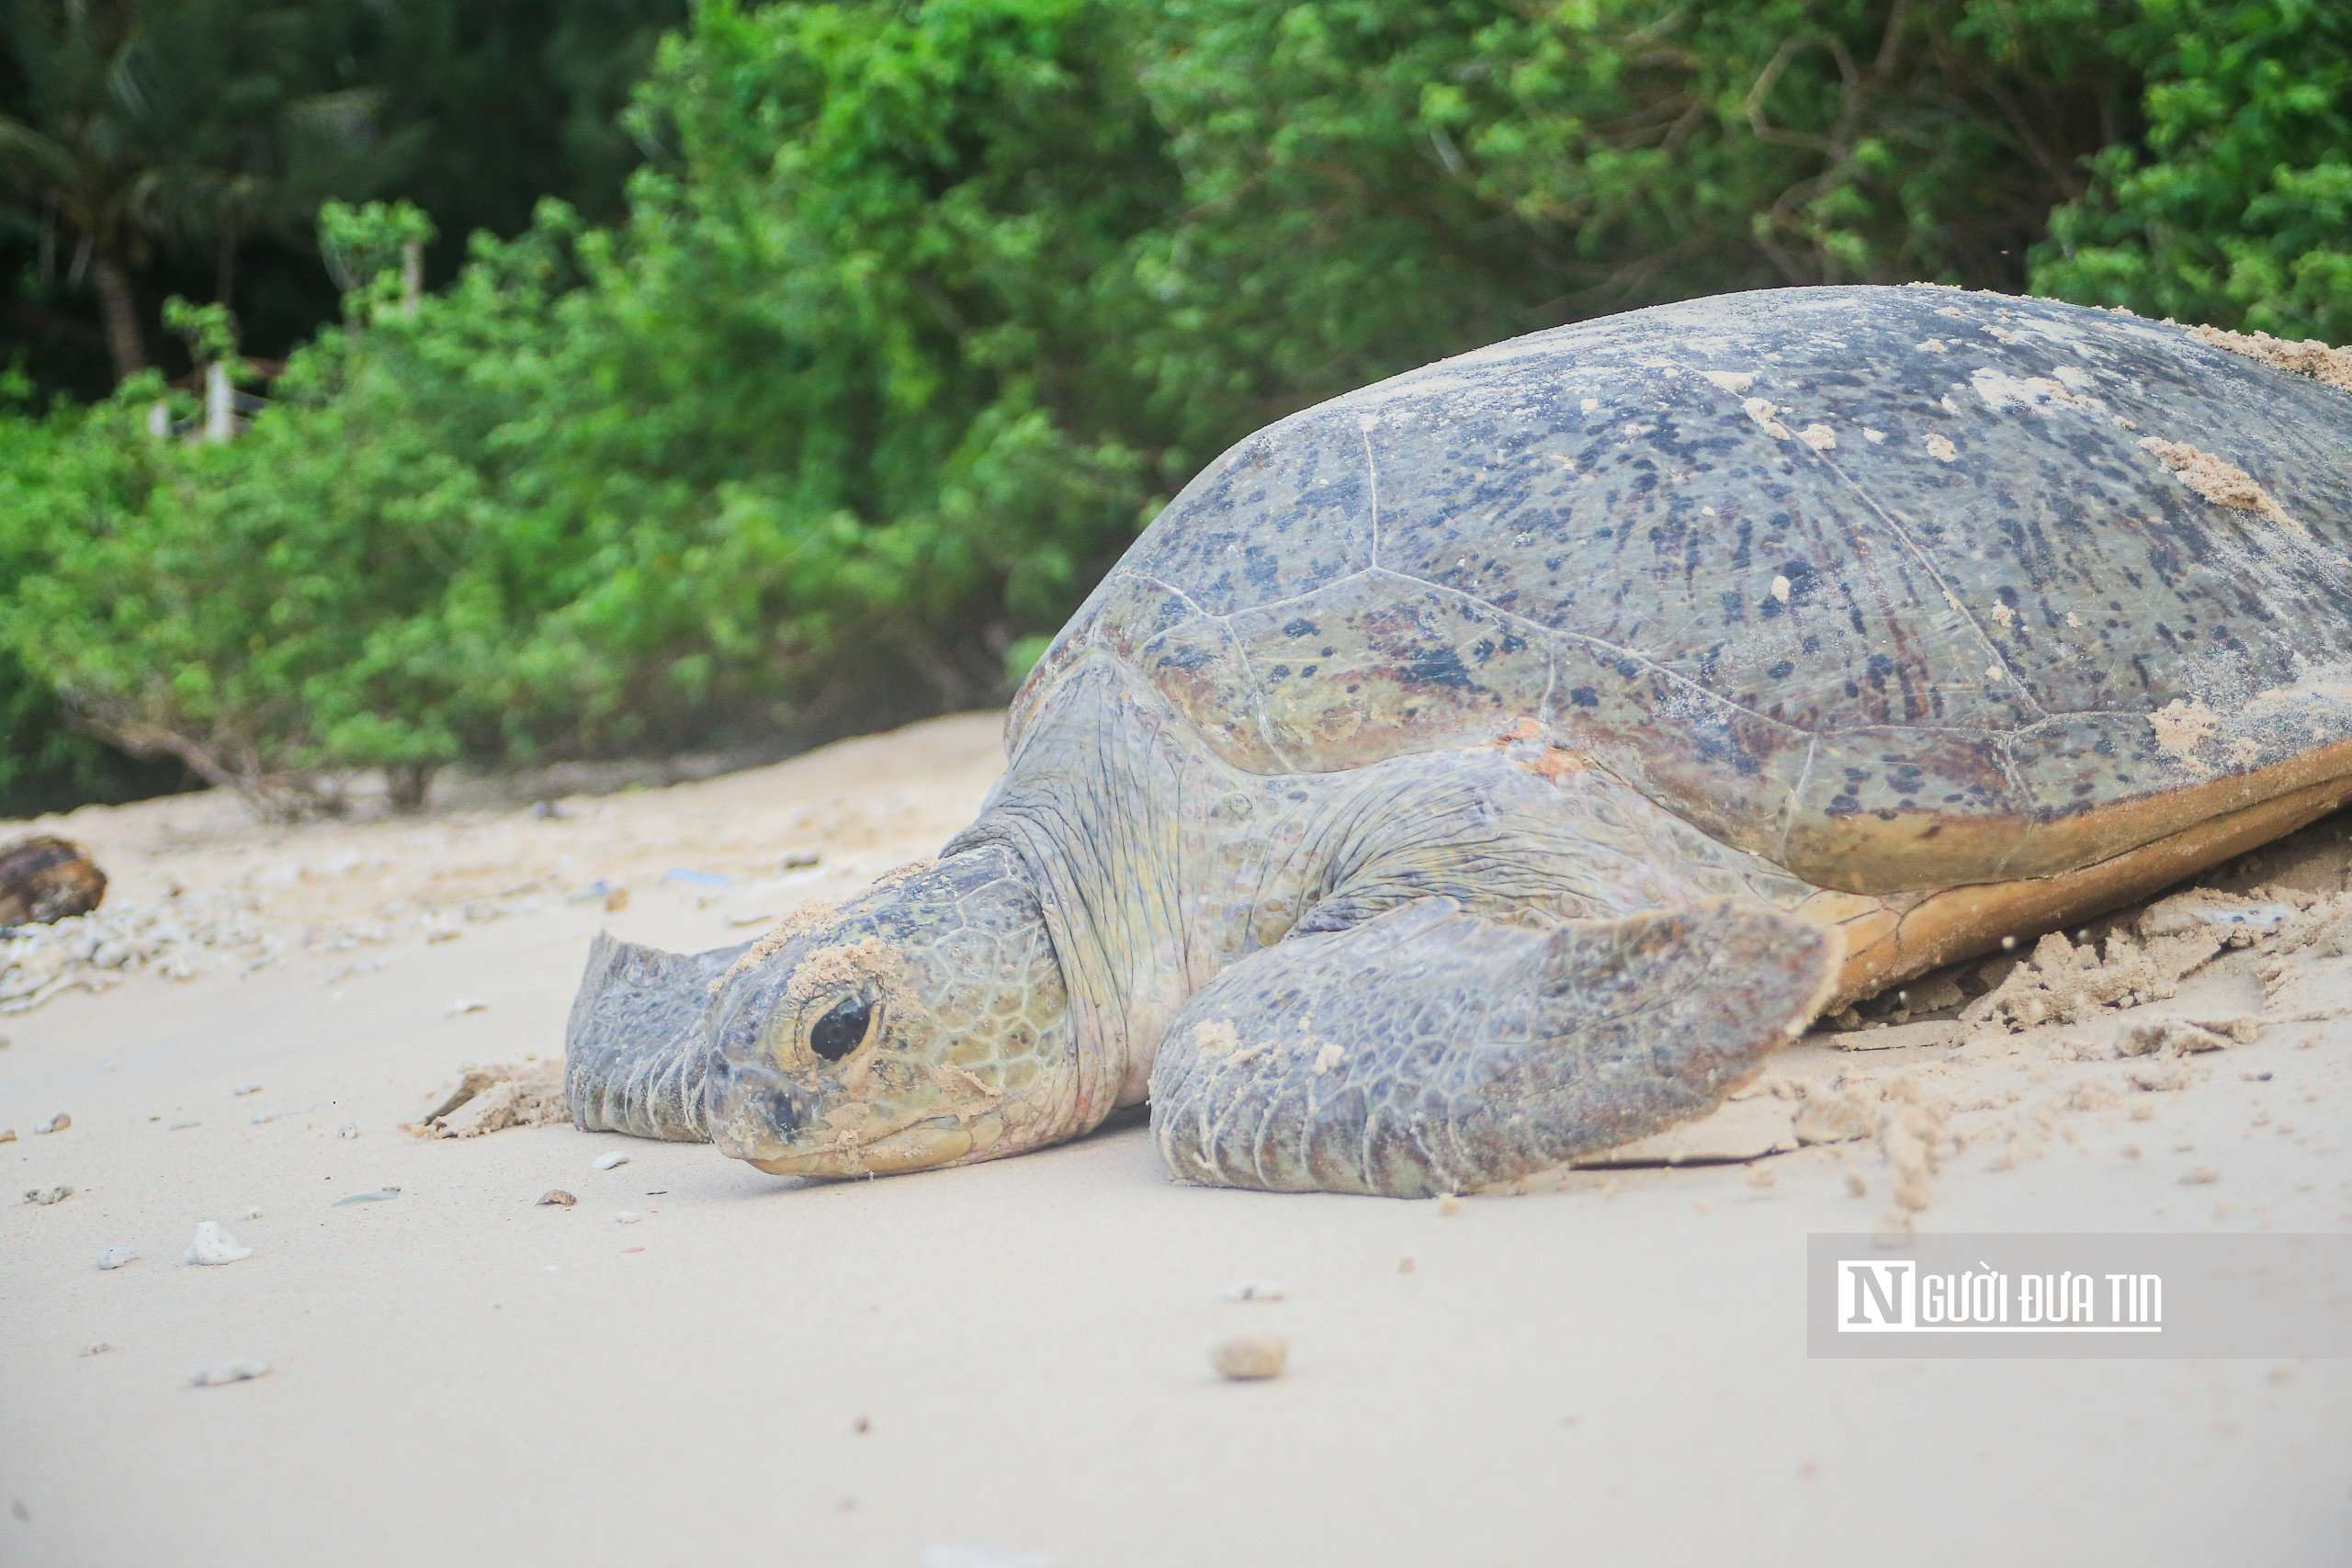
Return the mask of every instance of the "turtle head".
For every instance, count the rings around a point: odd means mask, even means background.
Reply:
[[[1060,1136],[1076,1096],[1077,1058],[1064,982],[1035,890],[1012,853],[990,846],[900,870],[840,908],[810,907],[752,946],[713,987],[709,1022],[717,1056],[707,1088],[710,1136],[720,1150],[777,1174],[844,1177],[957,1164],[1018,1152]]]

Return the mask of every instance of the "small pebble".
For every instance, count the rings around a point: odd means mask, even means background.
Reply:
[[[351,1122],[345,1122],[339,1130],[338,1136],[345,1140],[356,1139],[360,1136],[360,1131],[356,1123]]]
[[[631,1156],[628,1153],[616,1150],[599,1156],[593,1162],[594,1168],[600,1170],[612,1170],[628,1162]]]
[[[107,1247],[99,1252],[96,1258],[96,1267],[102,1270],[117,1269],[137,1259],[140,1255],[133,1248],[119,1247]]]
[[[452,1002],[447,1010],[447,1016],[455,1017],[488,1010],[490,1003],[476,999],[460,999]]]
[[[43,1206],[52,1205],[62,1201],[74,1195],[75,1189],[67,1185],[57,1185],[49,1187],[27,1190],[24,1194],[24,1201],[29,1204]]]
[[[207,1220],[198,1224],[193,1241],[184,1256],[184,1262],[194,1265],[214,1266],[230,1264],[252,1257],[251,1249],[241,1246],[216,1223]]]
[[[1216,1372],[1230,1381],[1260,1381],[1276,1378],[1283,1371],[1287,1352],[1287,1341],[1281,1336],[1236,1336],[1221,1341],[1211,1350],[1210,1360]]]
[[[79,1352],[80,1356],[86,1358],[108,1353],[114,1348],[108,1342],[97,1342],[87,1347]]]
[[[259,1205],[249,1205],[245,1211],[245,1219],[250,1220],[260,1220],[263,1216],[263,1211]]]
[[[1770,1188],[1776,1183],[1776,1176],[1772,1171],[1759,1165],[1750,1165],[1744,1179],[1749,1187],[1759,1190]]]
[[[2189,1185],[2199,1185],[2216,1183],[2222,1175],[2216,1167],[2210,1165],[2200,1165],[2192,1168],[2180,1179],[2181,1184]]]
[[[40,1134],[52,1134],[65,1130],[71,1125],[71,1116],[62,1111],[46,1120],[34,1125],[33,1131]]]
[[[195,1387],[209,1387],[249,1381],[268,1375],[274,1370],[268,1361],[258,1359],[233,1359],[215,1363],[199,1370],[191,1380]]]
[[[633,1224],[639,1223],[643,1216],[637,1211],[623,1210],[616,1213],[614,1216],[615,1222],[621,1224]]]
[[[1264,1280],[1241,1280],[1227,1286],[1224,1293],[1226,1300],[1233,1302],[1272,1302],[1286,1299],[1286,1291],[1279,1284]]]
[[[577,1201],[574,1195],[565,1190],[558,1189],[547,1191],[537,1201],[537,1206],[554,1206],[569,1208],[574,1205]]]
[[[1459,1213],[1463,1207],[1463,1201],[1457,1194],[1446,1193],[1437,1199],[1437,1212],[1442,1215],[1451,1216]]]
[[[345,1196],[334,1201],[331,1206],[340,1206],[388,1201],[398,1196],[401,1190],[400,1187],[389,1187]]]
[[[260,1083],[249,1083],[234,1087],[232,1093],[234,1097],[249,1096],[260,1092],[263,1087]]]

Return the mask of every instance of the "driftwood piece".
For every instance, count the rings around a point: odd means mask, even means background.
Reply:
[[[35,835],[0,845],[0,928],[21,923],[48,923],[88,912],[100,905],[107,885],[107,878],[84,847],[53,836]]]

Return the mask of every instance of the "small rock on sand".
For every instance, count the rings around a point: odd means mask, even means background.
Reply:
[[[425,1138],[466,1138],[505,1129],[570,1122],[571,1118],[561,1082],[561,1063],[527,1060],[521,1063],[465,1066],[457,1086],[441,1093],[415,1121],[401,1125],[413,1135]]]
[[[72,1120],[68,1113],[60,1112],[34,1125],[33,1130],[37,1134],[46,1134],[64,1131],[72,1125]]]
[[[1228,1337],[1212,1348],[1210,1359],[1213,1368],[1228,1381],[1264,1381],[1281,1376],[1286,1363],[1287,1341],[1281,1336],[1253,1335]]]
[[[1437,1212],[1442,1215],[1450,1216],[1457,1214],[1463,1210],[1463,1200],[1456,1194],[1447,1193],[1440,1196],[1436,1201]]]
[[[2233,1043],[2253,1040],[2261,1029],[2259,1017],[2244,1016],[2209,1020],[2169,1018],[2138,1021],[2128,1026],[2117,1043],[2119,1055],[2140,1056],[2166,1052],[2179,1056],[2222,1050]]]
[[[2216,1167],[2210,1165],[2200,1165],[2193,1168],[2180,1178],[2181,1185],[2199,1185],[2210,1184],[2219,1181],[2221,1173]]]
[[[24,1192],[24,1202],[39,1206],[54,1205],[73,1196],[76,1190],[65,1184],[28,1190]]]
[[[2145,1091],[2159,1092],[2177,1090],[2185,1088],[2191,1079],[2187,1068],[2174,1063],[2158,1063],[2132,1067],[2127,1074],[2128,1080],[2136,1088]]]
[[[274,1370],[268,1361],[256,1359],[238,1359],[213,1363],[199,1370],[191,1378],[192,1386],[211,1387],[254,1380],[267,1375]]]
[[[1808,1094],[1801,1103],[1792,1120],[1792,1130],[1800,1145],[1815,1145],[1866,1139],[1877,1129],[1877,1110],[1850,1090],[1830,1090]]]
[[[575,1205],[577,1201],[573,1194],[562,1190],[550,1190],[537,1200],[537,1206],[553,1206],[568,1208]]]
[[[637,1211],[624,1210],[616,1213],[614,1216],[615,1222],[621,1224],[633,1224],[638,1223],[644,1217]]]
[[[630,1156],[624,1151],[610,1151],[597,1156],[593,1162],[593,1168],[598,1170],[612,1170],[628,1162]]]
[[[184,1256],[184,1262],[194,1265],[213,1266],[231,1264],[252,1257],[251,1249],[239,1245],[234,1238],[216,1223],[209,1220],[198,1223],[192,1242]]]
[[[141,1256],[135,1249],[120,1247],[107,1247],[99,1252],[96,1258],[96,1267],[102,1270],[115,1270],[135,1260]]]

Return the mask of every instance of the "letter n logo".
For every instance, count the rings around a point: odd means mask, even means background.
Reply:
[[[1838,1260],[1838,1312],[1836,1328],[1842,1333],[1910,1330],[1916,1326],[1916,1262],[1908,1261]]]

